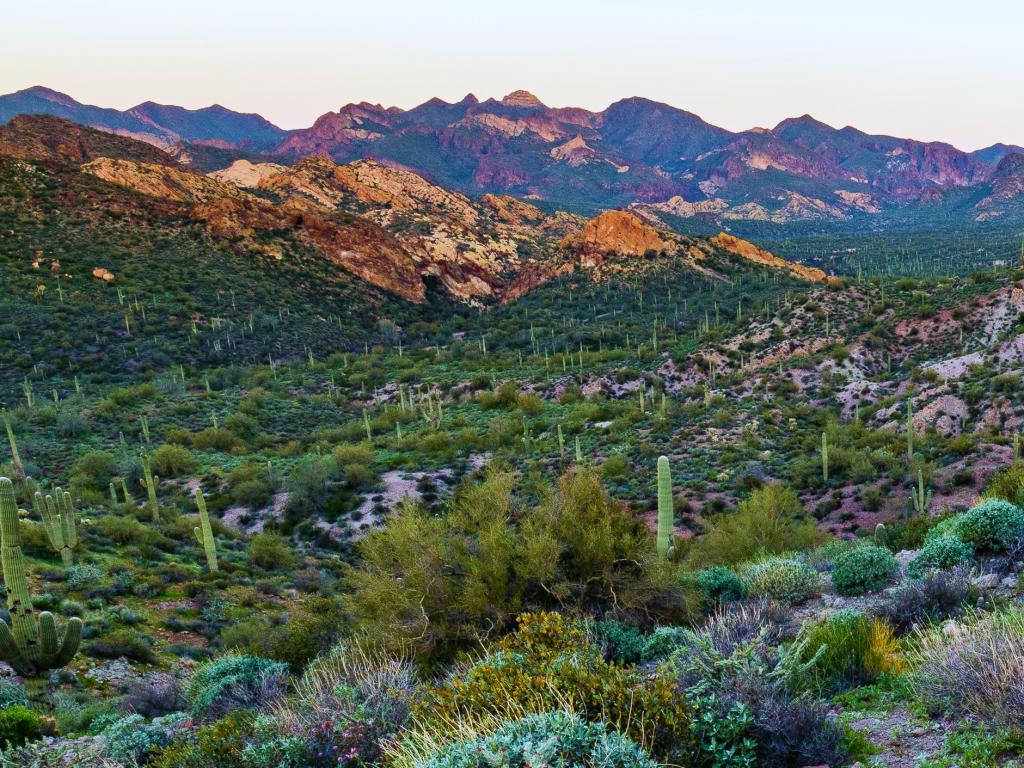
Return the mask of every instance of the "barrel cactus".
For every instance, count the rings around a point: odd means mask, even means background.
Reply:
[[[50,670],[66,666],[78,650],[83,625],[80,618],[74,617],[68,620],[63,636],[59,636],[54,615],[46,611],[36,614],[28,589],[24,558],[20,544],[19,514],[12,482],[7,478],[0,477],[0,561],[7,594],[7,605],[10,616],[10,625],[0,620],[0,659],[8,662],[17,673],[28,678],[38,678]]]

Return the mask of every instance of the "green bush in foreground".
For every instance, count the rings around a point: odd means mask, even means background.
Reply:
[[[852,596],[859,595],[880,590],[888,584],[898,569],[897,561],[888,549],[871,544],[862,545],[836,555],[833,561],[832,580],[834,586],[839,595]]]
[[[542,765],[570,765],[585,768],[656,768],[656,763],[639,747],[627,738],[607,728],[604,724],[588,722],[576,715],[565,712],[555,712],[532,715],[503,725],[488,736],[470,739],[445,746],[428,759],[417,763],[417,768],[529,768]]]
[[[971,546],[951,536],[944,536],[929,541],[924,545],[915,559],[911,561],[908,567],[909,574],[915,578],[919,578],[929,570],[946,569],[969,562],[973,559],[974,553]]]
[[[789,558],[776,557],[751,565],[746,572],[746,579],[749,595],[757,597],[767,597],[789,605],[795,605],[804,601],[817,591],[820,585],[820,579],[818,573],[801,561]]]
[[[974,507],[956,520],[955,529],[959,540],[972,545],[980,552],[1002,552],[1024,537],[1024,511],[1009,502],[999,499],[987,499]]]
[[[26,707],[19,704],[15,704],[0,710],[0,746],[18,746],[32,740],[40,738],[42,734],[42,725],[40,717],[34,712]]]

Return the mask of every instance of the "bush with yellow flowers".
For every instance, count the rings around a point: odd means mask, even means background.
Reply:
[[[616,731],[625,734],[658,759],[686,764],[695,747],[692,729],[694,706],[678,693],[673,681],[655,673],[649,674],[606,661],[581,624],[554,612],[522,613],[517,619],[517,631],[496,643],[482,659],[429,692],[414,711],[417,727],[435,732],[452,723],[481,720],[504,721],[535,713],[562,710],[574,712],[593,722],[603,722]]]

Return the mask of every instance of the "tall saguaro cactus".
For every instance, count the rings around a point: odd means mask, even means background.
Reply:
[[[151,469],[150,459],[146,452],[142,451],[140,454],[143,466],[144,476],[147,492],[148,501],[154,522],[160,522],[159,508],[156,491],[156,484]]]
[[[4,424],[12,456],[12,463],[15,474],[18,479],[25,479],[25,474],[18,449],[16,439],[6,410],[1,414]]]
[[[200,518],[200,526],[193,529],[199,545],[203,547],[210,572],[218,572],[216,546],[204,497],[201,489],[197,488],[195,492],[195,498]]]
[[[823,482],[827,485],[829,478],[829,469],[828,446],[827,433],[822,431],[821,442],[821,454],[822,468]]]
[[[69,618],[62,638],[58,634],[55,619],[52,613],[46,611],[36,614],[29,594],[24,559],[20,544],[19,515],[13,485],[9,479],[0,477],[0,562],[7,595],[7,603],[11,624],[0,621],[0,658],[10,664],[18,674],[28,677],[36,677],[50,670],[65,666],[77,652],[81,636],[82,622],[78,617]]]
[[[662,555],[668,555],[672,547],[672,543],[674,527],[674,510],[671,474],[669,460],[666,456],[660,456],[657,463],[658,510],[657,525],[657,552]]]
[[[78,542],[77,527],[77,518],[74,512],[71,494],[57,487],[52,495],[45,495],[37,491],[33,496],[33,506],[42,519],[47,535],[52,546],[60,554],[64,567],[73,566],[74,555],[73,551]]]

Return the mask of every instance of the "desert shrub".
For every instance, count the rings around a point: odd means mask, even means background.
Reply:
[[[513,495],[513,476],[495,472],[482,482],[461,489],[455,496],[445,517],[434,516],[418,505],[405,504],[378,530],[359,541],[360,564],[347,572],[351,591],[342,598],[358,629],[382,643],[397,647],[414,638],[417,652],[434,660],[474,646],[483,633],[508,629],[515,615],[527,607],[566,607],[594,613],[614,611],[614,618],[674,619],[685,615],[684,593],[670,563],[655,555],[651,534],[623,506],[613,501],[593,474],[569,472],[553,491],[541,487],[538,506],[522,509]]]
[[[986,485],[983,495],[984,497],[1005,500],[1019,507],[1024,504],[1024,463],[1016,462],[1010,466],[1002,468],[991,476]]]
[[[153,638],[132,629],[118,629],[86,644],[83,650],[86,655],[99,658],[112,659],[123,657],[145,663],[153,663],[157,660],[152,648]]]
[[[129,714],[138,714],[145,718],[153,718],[183,710],[186,704],[183,693],[177,679],[169,676],[164,676],[154,678],[143,677],[130,684],[119,702],[119,709]]]
[[[301,752],[309,766],[376,765],[382,762],[384,743],[408,723],[412,706],[419,691],[416,677],[409,659],[364,647],[356,643],[346,643],[312,662],[295,685],[294,695],[280,701],[272,713],[277,732],[285,739],[292,739],[301,744]]]
[[[116,470],[115,459],[111,454],[101,451],[89,451],[81,456],[74,464],[70,473],[75,485],[88,487],[105,489],[109,483]]]
[[[219,720],[203,725],[196,729],[180,732],[168,746],[156,752],[149,764],[155,768],[245,768],[253,768],[246,755],[246,748],[252,743],[251,718],[244,713],[234,712]]]
[[[20,704],[12,704],[0,710],[0,746],[15,747],[40,738],[42,734],[42,723],[40,717],[30,709]]]
[[[690,630],[684,627],[658,627],[647,635],[640,654],[640,661],[649,662],[664,659],[689,640]]]
[[[790,605],[802,603],[818,590],[820,583],[819,573],[803,562],[792,558],[775,557],[752,565],[746,570],[745,579],[749,595],[756,597],[765,597]]]
[[[170,744],[174,736],[188,718],[185,713],[177,713],[164,718],[159,718],[148,724],[140,714],[131,714],[117,718],[101,731],[100,736],[104,743],[104,752],[107,757],[121,764],[135,765],[157,750]]]
[[[343,474],[341,467],[333,456],[312,455],[304,457],[294,465],[287,479],[286,485],[289,494],[288,501],[289,512],[297,517],[306,518],[322,516],[327,512],[337,492],[335,486],[341,481]]]
[[[426,745],[419,745],[421,757],[401,756],[394,760],[395,765],[408,768],[415,764],[419,768],[494,768],[494,756],[500,756],[500,768],[528,768],[539,765],[573,765],[582,768],[656,768],[656,764],[636,743],[600,722],[592,722],[570,712],[556,711],[529,715],[500,725],[488,734],[437,746],[432,753]]]
[[[833,585],[840,595],[859,595],[880,590],[886,586],[898,570],[898,564],[892,553],[885,548],[866,543],[838,554],[833,558],[833,567],[831,573]]]
[[[811,664],[808,673],[811,685],[820,691],[830,691],[874,682],[882,674],[899,672],[903,665],[903,657],[892,629],[884,620],[853,611],[842,611],[804,629],[800,636],[803,662]]]
[[[637,663],[641,658],[646,639],[645,635],[639,628],[614,620],[602,620],[594,623],[593,630],[596,640],[605,648],[605,655],[609,660],[627,664]]]
[[[794,491],[780,484],[770,484],[757,489],[739,505],[736,512],[713,519],[708,525],[706,533],[695,542],[690,550],[689,559],[694,566],[731,565],[755,559],[762,556],[809,548],[820,542],[821,536],[812,521],[802,520],[803,508]]]
[[[287,663],[293,671],[298,671],[320,653],[329,649],[336,638],[343,619],[336,600],[329,598],[315,598],[310,600],[299,609],[289,611],[280,623],[273,623],[263,615],[248,621],[229,624],[221,631],[221,642],[224,648],[259,656]]]
[[[15,683],[5,679],[0,679],[0,710],[12,705],[17,705],[28,706],[28,699],[24,686]]]
[[[957,616],[963,612],[965,606],[977,600],[978,590],[971,582],[968,568],[955,566],[949,570],[928,569],[918,578],[904,582],[889,592],[885,603],[877,610],[877,614],[899,630],[906,632],[923,620],[939,620]]]
[[[195,459],[187,448],[177,445],[163,444],[154,451],[151,459],[155,474],[165,478],[179,477],[189,473],[196,467],[197,463]]]
[[[267,705],[284,692],[287,684],[287,668],[285,664],[254,656],[227,654],[205,664],[194,673],[186,689],[186,695],[192,714],[205,719],[213,719],[235,710]]]
[[[911,676],[911,683],[916,692],[935,710],[946,710],[957,715],[970,715],[995,724],[1018,728],[1024,725],[1024,612],[1017,608],[975,617],[966,623],[923,631],[911,659],[914,670]]]
[[[737,704],[741,704],[752,714],[746,736],[755,746],[756,760],[753,764],[760,768],[787,768],[809,765],[845,765],[848,761],[843,741],[844,732],[825,702],[805,693],[796,694],[779,678],[769,676],[749,666],[741,666],[720,684],[718,718],[724,718]]]
[[[750,723],[745,734],[756,746],[757,765],[773,768],[787,768],[794,765],[843,764],[845,757],[841,744],[842,731],[825,704],[807,694],[794,693],[789,684],[796,658],[780,646],[784,633],[785,610],[772,603],[760,602],[724,606],[707,620],[703,626],[691,632],[689,637],[660,669],[676,678],[678,687],[690,700],[696,695],[703,704],[698,710],[703,721],[710,715],[722,722],[740,705],[750,713]]]
[[[670,680],[658,676],[650,677],[605,661],[600,648],[590,642],[583,628],[554,613],[521,614],[517,620],[518,630],[492,646],[487,655],[462,674],[429,691],[413,710],[419,732],[428,732],[462,720],[475,721],[485,718],[506,718],[524,712],[541,712],[566,706],[590,719],[602,719],[631,737],[655,755],[666,757],[676,750],[683,756],[692,745],[692,707],[677,696]]]
[[[248,558],[251,563],[265,570],[271,570],[286,571],[294,567],[297,561],[297,557],[286,539],[279,534],[271,531],[265,531],[254,536],[250,540],[248,548]]]
[[[193,447],[201,451],[215,451],[228,452],[242,444],[241,440],[231,431],[222,427],[210,427],[197,432],[192,438]]]
[[[735,602],[746,597],[747,588],[745,583],[735,571],[724,566],[714,566],[701,571],[697,577],[697,584],[703,601],[706,606],[715,606],[722,603]]]
[[[1024,536],[1024,511],[1009,502],[999,499],[986,499],[957,519],[955,525],[956,534],[963,542],[973,545],[977,552],[1001,552],[1015,544]]]
[[[951,536],[940,536],[925,543],[919,553],[908,565],[908,572],[913,578],[918,578],[929,571],[937,569],[946,569],[971,562],[975,554],[971,546]]]

